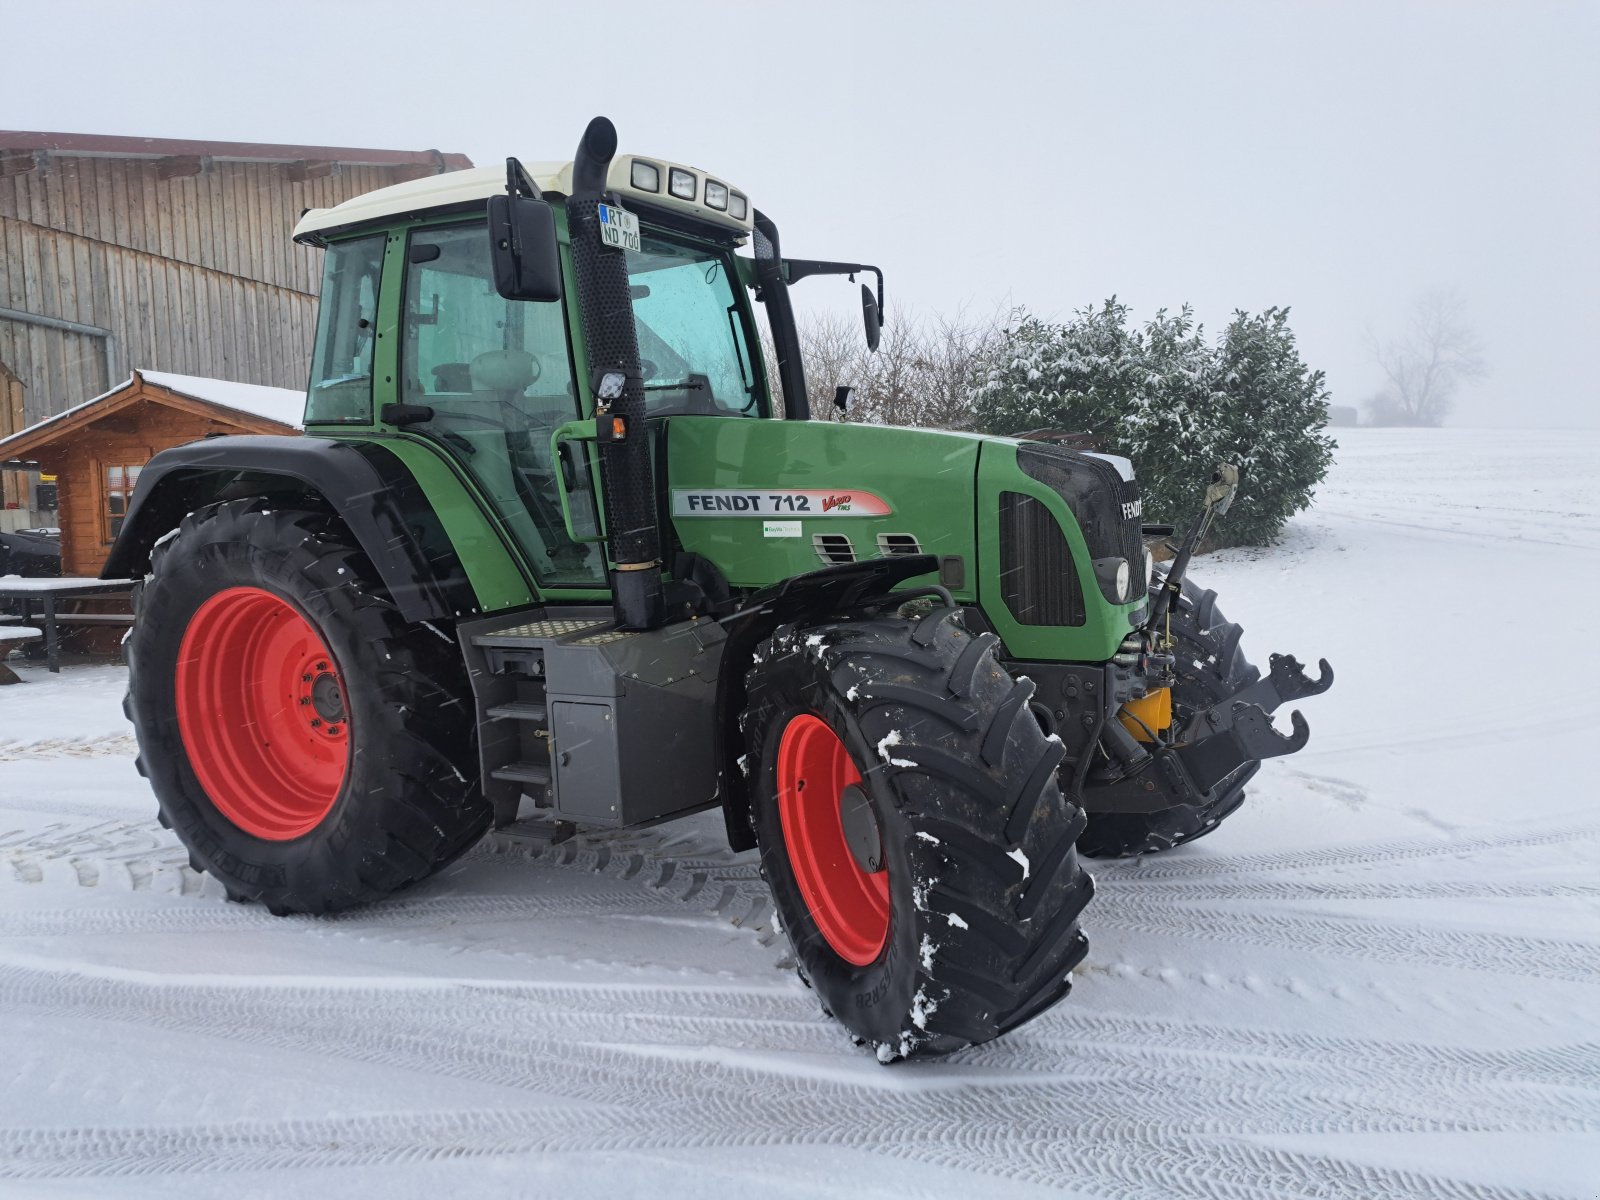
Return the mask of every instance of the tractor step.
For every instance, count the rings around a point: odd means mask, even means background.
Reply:
[[[487,711],[487,716],[492,719],[509,719],[536,722],[542,725],[547,721],[547,707],[544,703],[514,702],[491,706]]]
[[[494,779],[511,782],[526,783],[548,786],[553,778],[549,765],[524,761],[510,763],[505,766],[494,769],[490,774]]]

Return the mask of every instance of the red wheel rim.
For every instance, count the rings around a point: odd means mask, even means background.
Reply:
[[[180,645],[175,680],[179,730],[194,774],[218,810],[237,827],[256,837],[277,842],[293,839],[315,828],[329,812],[342,789],[349,758],[349,728],[342,677],[322,638],[303,614],[284,599],[255,587],[234,587],[213,595],[193,614]]]
[[[862,779],[845,746],[831,728],[816,716],[805,714],[791,719],[783,733],[778,750],[777,777],[780,820],[788,856],[803,898],[816,924],[835,953],[852,965],[863,966],[877,959],[887,939],[889,919],[889,884],[887,867],[871,873],[864,871],[850,851],[839,811],[843,790]]]

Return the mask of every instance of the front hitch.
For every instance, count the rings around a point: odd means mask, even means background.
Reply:
[[[1334,680],[1332,668],[1326,659],[1319,659],[1319,676],[1315,681],[1306,675],[1303,667],[1294,656],[1274,654],[1270,656],[1268,674],[1208,709],[1195,713],[1186,725],[1179,740],[1183,742],[1199,741],[1236,723],[1235,713],[1240,705],[1253,707],[1268,715],[1285,703],[1321,694],[1330,688]]]

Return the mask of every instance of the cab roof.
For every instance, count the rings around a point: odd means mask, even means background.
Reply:
[[[467,208],[506,191],[507,169],[502,165],[452,171],[392,185],[360,195],[330,208],[308,208],[294,228],[294,240],[316,244],[343,231],[440,210]],[[752,227],[753,210],[743,193],[733,188],[730,193],[743,203],[744,215],[742,219],[706,204],[706,182],[722,183],[700,169],[649,156],[619,153],[614,157],[607,177],[607,190],[671,210],[747,236]],[[524,161],[523,167],[543,193],[564,197],[571,194],[573,162]],[[632,186],[634,160],[657,167],[661,188],[654,192]],[[695,179],[694,200],[667,193],[665,182],[673,170],[690,173]]]

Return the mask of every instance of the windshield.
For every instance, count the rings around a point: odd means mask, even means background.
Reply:
[[[679,245],[645,231],[639,252],[628,252],[629,277],[648,407],[650,413],[685,412],[763,415],[758,409],[759,390],[754,376],[746,325],[740,313],[726,254],[716,249]]]

